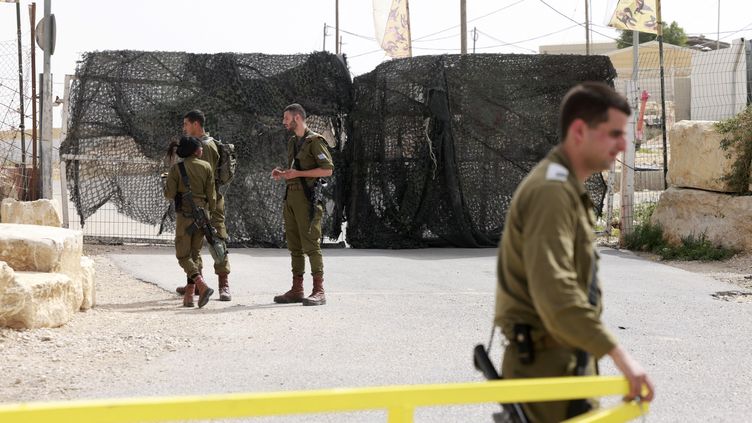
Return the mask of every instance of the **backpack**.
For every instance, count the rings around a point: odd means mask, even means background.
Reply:
[[[235,174],[237,161],[234,144],[225,143],[216,139],[215,138],[215,143],[217,147],[219,155],[216,172],[216,182],[218,186],[229,184],[233,179]]]

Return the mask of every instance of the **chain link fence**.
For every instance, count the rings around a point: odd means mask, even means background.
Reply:
[[[27,43],[22,44],[22,63],[21,82],[22,90],[19,84],[19,62],[18,39],[0,41],[0,198],[11,198],[19,200],[30,199],[33,190],[32,183],[33,143],[30,130],[32,119],[30,113],[32,101],[31,92],[30,50]],[[28,38],[28,34],[22,35],[22,39]]]
[[[624,230],[641,221],[656,203],[667,185],[665,175],[670,165],[671,139],[671,129],[678,122],[684,120],[721,120],[729,118],[742,111],[752,100],[752,44],[740,38],[732,42],[728,48],[706,51],[664,44],[664,91],[666,136],[664,141],[659,48],[656,41],[640,44],[637,53],[636,68],[634,47],[628,47],[609,54],[618,74],[614,86],[626,95],[633,106],[634,125],[630,129],[634,135],[634,152],[627,152],[618,160],[609,176],[610,189],[604,226],[608,233],[612,225]],[[623,184],[627,190],[633,189],[632,196],[621,189]]]

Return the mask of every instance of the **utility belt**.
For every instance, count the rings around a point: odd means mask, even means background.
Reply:
[[[287,190],[290,191],[302,191],[304,190],[303,186],[299,183],[294,183],[296,184],[288,184],[287,186]]]
[[[520,363],[524,365],[529,365],[535,362],[535,352],[549,349],[566,347],[553,338],[550,334],[546,333],[538,341],[533,341],[531,334],[532,326],[527,324],[515,324],[513,327],[513,333],[514,337],[511,341],[515,346],[517,350]],[[592,406],[586,399],[574,399],[569,402],[566,415],[569,418],[574,417],[592,410]],[[584,376],[589,362],[589,354],[583,350],[577,349],[571,349],[576,358],[576,363],[574,371],[574,376]],[[595,373],[599,374],[596,363]]]
[[[532,364],[535,359],[535,351],[540,351],[559,348],[566,348],[566,346],[554,339],[550,334],[546,333],[534,341],[531,334],[532,330],[532,326],[527,324],[515,324],[513,327],[513,338],[510,340],[517,350],[521,364]]]

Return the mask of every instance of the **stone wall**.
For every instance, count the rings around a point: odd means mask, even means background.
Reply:
[[[737,160],[737,156],[734,152],[727,158],[728,152],[720,147],[722,136],[714,128],[714,121],[681,121],[674,125],[670,132],[670,156],[667,179],[670,186],[681,188],[690,188],[721,192],[734,192],[722,178],[731,172],[733,163]]]
[[[699,236],[703,234],[714,244],[738,250],[752,251],[752,196],[739,196],[693,189],[684,189],[672,187],[662,193],[651,219],[652,224],[659,224],[663,227],[665,239],[674,244],[679,244],[682,238],[690,235]]]
[[[1,223],[0,228],[0,326],[19,328],[55,327],[67,323],[76,311],[89,309],[95,305],[94,286],[94,262],[82,254],[83,238],[80,231],[48,226]]]
[[[11,198],[5,198],[0,205],[0,223],[17,223],[48,226],[61,227],[62,220],[58,208],[58,203],[48,199],[42,199],[34,201],[17,201]]]

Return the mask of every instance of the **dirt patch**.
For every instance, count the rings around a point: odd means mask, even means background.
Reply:
[[[78,391],[96,379],[104,381],[119,377],[135,367],[167,352],[191,347],[192,341],[188,334],[174,328],[186,324],[189,318],[184,312],[179,297],[151,284],[143,283],[124,272],[102,254],[121,251],[129,247],[85,245],[84,253],[94,260],[96,272],[95,281],[97,306],[85,312],[76,313],[70,323],[58,328],[27,330],[0,329],[0,355],[3,359],[3,376],[0,380],[0,402],[75,399]],[[209,324],[210,319],[191,319],[190,324],[194,327]]]

